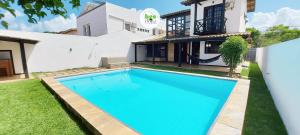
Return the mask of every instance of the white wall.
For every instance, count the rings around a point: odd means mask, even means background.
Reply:
[[[134,62],[134,47],[130,42],[140,40],[140,37],[132,33],[127,31],[123,31],[116,33],[109,34],[98,37],[90,37],[70,35],[50,34],[44,33],[22,32],[1,30],[0,33],[1,36],[6,36],[39,40],[39,43],[32,45],[25,45],[25,47],[27,58],[27,63],[29,72],[39,72],[54,71],[66,69],[85,67],[97,67],[101,65],[101,57],[127,57],[130,62]],[[5,45],[1,44],[0,43],[0,47],[6,47],[4,46],[14,47],[16,51],[13,54],[16,60],[16,67],[20,69],[17,70],[22,73],[22,67],[21,63],[17,63],[20,61],[19,45],[11,45],[6,43]]]
[[[270,91],[276,106],[290,135],[300,135],[300,129],[299,127],[300,123],[300,105],[299,107],[300,99],[300,39],[290,41],[264,48],[257,48],[256,60],[263,74],[265,80]]]
[[[231,6],[227,8],[226,9],[225,16],[227,19],[226,25],[226,29],[227,33],[231,33],[244,32],[246,31],[246,22],[245,15],[247,12],[247,0],[226,0],[226,3],[231,3]],[[223,3],[223,0],[208,0],[210,1],[201,2],[202,6],[198,4],[197,9],[197,18],[198,20],[203,19],[204,15],[204,7],[215,5]],[[191,6],[191,22],[194,22],[194,16],[195,6],[193,3]],[[194,23],[191,23],[191,30],[190,34],[193,35],[194,29]]]
[[[209,54],[205,53],[205,41],[201,41],[200,44],[200,59],[208,59],[213,58],[220,55],[221,54]],[[222,66],[226,66],[226,65],[223,61],[222,57],[220,58],[216,61],[209,63],[202,63],[202,65],[211,65]]]
[[[83,29],[83,25],[90,24],[91,28],[91,35],[94,36],[101,36],[107,34],[123,31],[125,27],[125,22],[128,23],[132,23],[136,24],[136,28],[141,28],[145,29],[140,23],[140,13],[143,12],[138,10],[133,9],[129,9],[107,2],[105,4],[77,18],[77,26],[78,32],[80,35],[84,35]],[[143,32],[135,30],[135,34],[142,36],[152,36],[152,29],[146,29],[151,32]],[[157,28],[165,30],[165,23],[163,20]]]
[[[107,26],[106,8],[106,4],[103,5],[79,17],[77,17],[77,28],[79,35],[84,35],[83,28],[84,25],[89,24],[90,24],[91,32],[91,36],[100,36],[108,33]]]

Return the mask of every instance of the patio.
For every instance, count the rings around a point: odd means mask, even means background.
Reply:
[[[178,67],[178,64],[177,63],[169,62],[155,62],[155,64],[154,64],[151,62],[139,62],[135,64],[155,65],[160,66],[162,66],[175,67],[184,69],[195,70],[213,71],[220,72],[227,72],[225,73],[229,72],[229,68],[228,67],[216,66],[199,65],[192,65],[190,64],[182,63],[182,67]],[[235,71],[235,73],[240,74],[242,69],[242,68],[240,65]]]

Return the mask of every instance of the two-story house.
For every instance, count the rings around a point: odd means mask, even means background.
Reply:
[[[154,64],[156,61],[165,62],[171,62],[178,63],[179,67],[182,63],[199,65],[203,65],[226,66],[218,52],[219,46],[225,41],[227,37],[234,36],[241,36],[245,38],[248,38],[250,34],[246,32],[247,13],[255,11],[255,0],[186,0],[180,3],[189,7],[189,9],[175,12],[160,16],[161,18],[166,20],[166,34],[142,41],[132,42],[135,46],[135,61],[138,62],[151,60]]]
[[[134,9],[129,9],[107,2],[101,2],[99,3],[87,3],[84,9],[81,14],[77,18],[77,26],[78,34],[82,36],[91,36],[95,37],[104,35],[118,32],[126,30],[139,35],[148,37],[154,35],[164,32],[165,24],[162,20],[159,26],[153,29],[147,29],[143,27],[140,23],[140,15],[141,11]]]

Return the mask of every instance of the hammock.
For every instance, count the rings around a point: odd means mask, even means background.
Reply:
[[[222,55],[219,55],[215,57],[208,59],[200,59],[196,57],[192,56],[188,54],[190,60],[195,61],[197,62],[195,63],[210,63],[218,60],[221,56]]]

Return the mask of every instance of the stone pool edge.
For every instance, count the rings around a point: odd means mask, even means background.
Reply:
[[[119,68],[117,69],[104,69],[100,71],[92,72],[70,74],[61,76],[53,77],[48,77],[42,78],[42,81],[48,86],[55,96],[57,96],[72,112],[73,113],[80,118],[93,134],[112,135],[139,135],[139,133],[130,128],[120,121],[111,116],[104,111],[97,107],[92,104],[57,81],[55,79],[57,78],[73,76],[95,73],[110,71],[119,70],[123,68]],[[238,135],[242,134],[242,131],[247,104],[250,80],[228,78],[226,77],[220,77],[207,75],[188,73],[179,72],[147,68],[135,67],[134,66],[130,68],[135,68],[156,71],[173,73],[205,77],[228,80],[233,80],[237,81],[237,83],[227,100],[215,121],[211,126],[208,135],[218,135],[220,134],[225,135],[231,135],[233,134]]]

